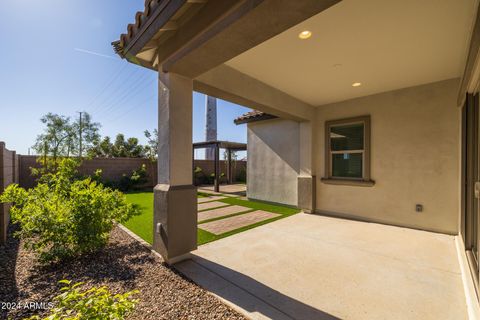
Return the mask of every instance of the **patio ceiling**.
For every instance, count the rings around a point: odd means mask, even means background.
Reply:
[[[414,0],[400,1],[370,0],[344,0],[339,3],[226,62],[226,65],[311,105],[316,106],[392,90],[458,77],[462,75],[468,48],[469,39],[475,16],[477,0],[430,0],[418,1]],[[306,40],[300,40],[297,35],[304,30],[312,31],[312,36]],[[361,86],[353,87],[354,82],[360,82]]]

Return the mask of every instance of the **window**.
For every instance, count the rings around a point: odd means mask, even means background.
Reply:
[[[321,180],[327,183],[365,185],[373,185],[373,181],[370,180],[370,117],[368,116],[359,117],[326,122],[325,127],[325,177]]]

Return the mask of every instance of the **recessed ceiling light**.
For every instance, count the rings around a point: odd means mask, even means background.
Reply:
[[[305,31],[300,32],[298,36],[300,39],[304,40],[310,38],[312,36],[312,32],[308,30],[303,30]]]
[[[357,87],[361,86],[361,83],[360,82],[356,82],[352,84],[353,87]]]

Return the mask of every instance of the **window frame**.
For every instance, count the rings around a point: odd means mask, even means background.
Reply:
[[[371,178],[371,173],[370,169],[371,161],[371,119],[369,115],[354,117],[328,121],[325,122],[325,152],[324,156],[325,168],[324,178],[321,179],[324,183],[352,185],[369,186],[373,186],[374,182]],[[363,143],[363,150],[357,150],[331,151],[331,143],[330,132],[332,127],[356,124],[358,124],[362,122],[364,126]],[[362,178],[350,177],[334,177],[332,170],[333,169],[332,158],[333,154],[338,154],[341,153],[362,153]]]

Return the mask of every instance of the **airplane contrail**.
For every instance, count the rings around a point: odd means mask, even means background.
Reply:
[[[112,56],[99,53],[92,51],[87,50],[79,48],[74,48],[74,50],[80,52],[84,53],[98,56],[110,59],[115,59],[115,60],[119,59],[119,58]]]

